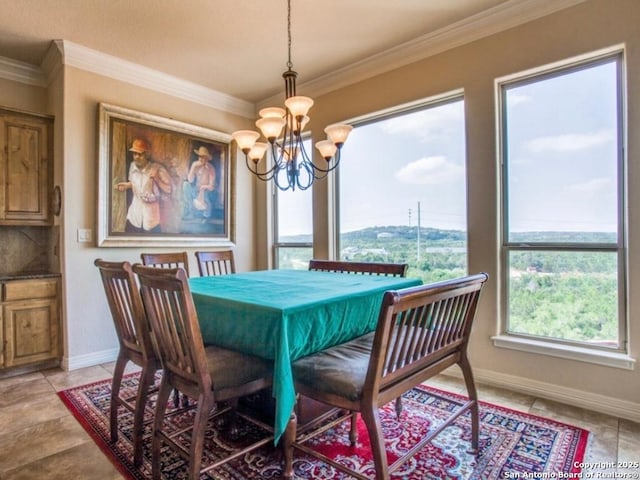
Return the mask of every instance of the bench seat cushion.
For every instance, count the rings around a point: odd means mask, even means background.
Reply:
[[[361,397],[369,362],[375,331],[345,343],[338,345],[299,359],[292,364],[295,382],[314,390],[335,394],[353,401],[357,400]]]

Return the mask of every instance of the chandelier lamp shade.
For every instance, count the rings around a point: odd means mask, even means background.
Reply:
[[[287,70],[282,74],[285,81],[285,98],[284,107],[268,107],[260,110],[256,126],[261,132],[246,129],[231,133],[239,148],[244,154],[247,168],[262,181],[274,180],[277,187],[282,190],[306,190],[312,185],[314,180],[324,178],[339,165],[341,149],[352,129],[351,125],[341,124],[328,125],[324,130],[328,138],[317,142],[315,146],[324,160],[322,166],[316,165],[305,148],[303,131],[310,119],[308,113],[314,103],[312,98],[296,95],[296,84],[297,72],[293,71],[291,57],[291,0],[287,0],[288,12],[288,55]],[[271,167],[261,167],[261,161],[269,149],[273,162]],[[267,141],[259,141],[261,136]]]

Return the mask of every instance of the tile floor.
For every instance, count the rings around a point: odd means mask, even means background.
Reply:
[[[56,391],[108,378],[112,375],[113,363],[67,372],[56,370],[49,370],[0,380],[0,480],[117,480],[123,478],[95,444],[58,398]],[[592,462],[640,461],[640,424],[534,397],[480,384],[478,388],[480,399],[511,408],[551,418],[588,429],[593,433],[586,460]],[[429,383],[437,387],[460,393],[465,392],[461,381],[455,378],[441,375]],[[615,472],[613,468],[605,472]]]

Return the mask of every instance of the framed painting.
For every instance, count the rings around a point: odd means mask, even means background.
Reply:
[[[205,128],[149,114],[101,103],[99,107],[99,169],[98,192],[98,247],[173,246],[231,246],[234,240],[235,162],[230,149],[231,136]]]

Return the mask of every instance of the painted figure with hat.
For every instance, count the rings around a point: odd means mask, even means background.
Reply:
[[[129,150],[134,158],[130,166],[129,171],[128,181],[117,183],[114,188],[120,191],[132,190],[133,195],[127,213],[125,231],[132,233],[161,233],[161,224],[160,199],[163,194],[171,194],[172,190],[171,179],[165,168],[160,164],[150,159],[150,145],[145,139],[135,138]]]
[[[193,150],[198,159],[192,163],[184,184],[185,205],[184,218],[202,218],[206,220],[211,217],[213,206],[213,193],[215,189],[216,177],[216,171],[211,162],[212,156],[209,150],[206,146],[201,145],[200,147]]]

